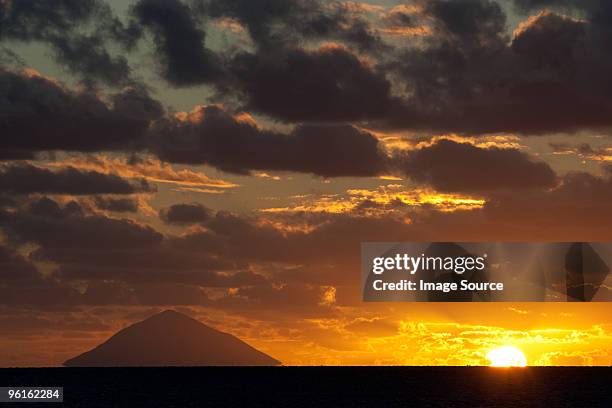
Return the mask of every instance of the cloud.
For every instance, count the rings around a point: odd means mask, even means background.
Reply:
[[[548,69],[553,66],[566,73],[579,67],[574,64],[581,58],[581,48],[586,45],[587,22],[547,11],[543,11],[537,15],[531,17],[520,24],[513,34],[512,49],[518,54],[528,58],[530,62],[540,69]]]
[[[407,189],[401,184],[390,184],[386,186],[381,186],[376,189],[350,189],[344,194],[299,197],[298,202],[286,207],[273,207],[260,210],[261,212],[271,214],[301,213],[310,214],[340,214],[345,213],[355,217],[395,217],[405,218],[408,212],[422,209],[442,211],[463,211],[481,208],[485,204],[485,200],[477,197],[465,196],[458,194],[446,194],[424,188],[413,188]]]
[[[0,269],[2,276],[2,281],[5,283],[11,282],[13,284],[18,283],[29,282],[40,277],[36,268],[36,267],[25,258],[10,248],[0,244]]]
[[[305,40],[328,39],[343,40],[363,50],[376,50],[382,46],[381,41],[373,34],[368,21],[361,16],[363,9],[359,10],[345,2],[326,2],[315,0],[211,0],[209,1],[200,1],[198,8],[203,15],[214,18],[230,18],[235,20],[246,27],[250,36],[260,50],[271,50],[285,47]]]
[[[568,8],[589,13],[589,17],[603,17],[610,9],[609,5],[598,0],[513,0],[514,4],[519,11],[524,12],[529,12],[535,10],[540,10],[545,8],[562,9],[568,10]]]
[[[610,127],[609,96],[605,90],[611,85],[607,74],[612,62],[606,51],[607,35],[603,25],[595,21],[583,21],[551,13],[544,13],[523,23],[511,39],[506,30],[506,17],[498,2],[482,0],[478,1],[440,1],[428,2],[423,13],[434,27],[433,35],[424,39],[424,46],[399,50],[392,58],[391,71],[397,73],[399,83],[409,91],[400,114],[387,116],[394,126],[438,132],[455,132],[478,134],[496,132],[515,132],[527,134],[540,134],[550,132],[574,132],[581,129],[606,129]]]
[[[395,36],[406,36],[410,37],[417,36],[426,36],[432,34],[431,27],[425,24],[421,17],[423,12],[423,8],[415,4],[411,5],[401,4],[385,10],[380,13],[381,23],[381,27],[377,29],[383,34]]]
[[[52,317],[54,313],[44,314],[23,313],[19,314],[6,315],[2,317],[1,324],[13,334],[22,335],[34,335],[62,330],[73,331],[82,331],[86,332],[93,331],[105,331],[109,329],[109,326],[105,325],[98,319],[92,318],[92,316],[77,316],[66,313],[58,313],[56,310],[54,318]],[[58,314],[62,317],[57,319]]]
[[[584,365],[589,366],[606,364],[606,362],[612,360],[612,355],[609,350],[603,349],[592,349],[587,351],[583,350],[578,351],[574,350],[560,351],[553,351],[542,354],[536,362],[537,365],[550,366],[579,366]]]
[[[46,165],[55,168],[73,167],[82,170],[88,170],[108,174],[116,174],[122,177],[133,179],[144,179],[152,183],[174,184],[186,188],[199,188],[208,187],[222,189],[214,191],[224,192],[222,190],[240,187],[236,184],[219,179],[214,179],[199,171],[195,171],[190,168],[176,169],[170,165],[162,162],[156,158],[144,155],[133,155],[128,158],[116,157],[111,157],[102,154],[96,155],[74,155],[64,160],[57,160]]]
[[[178,306],[183,305],[192,305],[205,306],[210,303],[205,291],[201,287],[177,283],[141,283],[129,285],[123,282],[113,281],[89,281],[87,288],[79,300],[79,304],[84,305],[107,306],[112,305],[133,306],[140,305],[153,306],[174,305]]]
[[[156,247],[103,250],[90,249],[44,248],[36,251],[33,256],[36,260],[55,263],[59,265],[56,275],[64,281],[91,282],[109,281],[124,282],[130,287],[146,284],[179,284],[187,286],[207,288],[229,288],[264,284],[266,280],[263,275],[243,269],[230,261],[215,259],[215,253],[208,248],[202,248],[200,255],[194,250],[186,251],[175,245],[171,239]]]
[[[88,91],[76,92],[68,89],[58,82],[30,70],[15,72],[0,68],[0,110],[2,114],[0,129],[3,135],[1,151],[16,152],[61,151],[78,151],[83,152],[129,150],[142,146],[143,138],[151,120],[161,115],[163,110],[158,102],[150,98],[145,90],[141,88],[129,87],[110,95],[107,103],[97,95]]]
[[[367,66],[355,55],[344,47],[322,47],[313,51],[294,46],[303,41],[338,41],[354,45],[359,49],[374,52],[382,48],[382,43],[373,33],[367,21],[341,3],[326,4],[322,2],[297,0],[285,1],[196,1],[190,5],[177,1],[140,0],[132,9],[131,13],[141,26],[152,32],[155,38],[157,60],[161,63],[161,76],[177,87],[211,83],[224,98],[233,101],[247,99],[241,108],[264,113],[285,120],[360,120],[382,115],[386,108],[397,103],[390,95],[390,85],[382,74]],[[255,51],[232,47],[226,52],[207,49],[205,43],[207,25],[212,21],[226,21],[230,19],[245,27],[255,44]],[[361,103],[366,97],[371,103]]]
[[[61,207],[56,201],[44,197],[30,203],[27,207],[15,212],[0,212],[0,225],[9,236],[10,241],[21,244],[31,243],[50,248],[69,248],[78,249],[97,248],[101,250],[110,250],[116,248],[144,248],[154,246],[160,243],[163,236],[150,227],[138,224],[130,220],[109,218],[99,215],[86,215],[80,205],[73,201]]]
[[[73,72],[83,75],[83,81],[87,83],[91,83],[98,80],[111,84],[116,84],[128,81],[131,71],[126,58],[122,56],[114,57],[109,54],[100,38],[96,36],[89,37],[78,37],[74,38],[58,37],[53,40],[53,45],[56,50],[57,58],[66,67]]]
[[[181,284],[156,284],[149,284],[135,285],[133,289],[134,304],[155,306],[170,305],[195,305],[204,306],[208,305],[210,301],[204,290],[197,286]],[[100,301],[106,301],[106,298],[102,292],[99,296]],[[95,287],[92,284],[92,289]]]
[[[604,176],[596,176],[589,173],[579,172],[572,172],[562,177],[559,186],[549,191],[533,191],[519,195],[502,194],[490,200],[485,209],[489,217],[500,222],[506,220],[514,222],[524,230],[530,230],[535,227],[548,228],[550,238],[559,241],[566,239],[571,241],[570,236],[574,235],[574,241],[581,237],[586,241],[606,240],[608,235],[603,226],[608,225],[612,220],[605,209],[606,203],[612,200],[612,174],[608,168]]]
[[[132,7],[132,13],[142,26],[150,30],[154,35],[157,57],[161,63],[161,72],[163,77],[175,86],[186,86],[210,82],[219,77],[221,70],[219,58],[211,51],[205,47],[205,33],[200,27],[195,18],[195,12],[185,4],[177,0],[140,0]]]
[[[217,106],[197,106],[191,113],[161,118],[163,110],[158,102],[154,100],[141,88],[127,88],[110,96],[107,102],[91,92],[74,92],[55,81],[30,71],[18,72],[3,70],[0,74],[0,102],[5,113],[0,128],[7,135],[0,150],[6,158],[26,157],[40,151],[66,151],[77,152],[120,151],[131,152],[148,148],[164,161],[189,164],[209,164],[227,171],[244,174],[252,170],[281,170],[311,173],[328,177],[374,175],[383,170],[385,158],[374,136],[349,125],[300,125],[288,134],[262,129],[246,116],[234,116]],[[137,175],[157,181],[184,183],[224,188],[234,185],[201,177],[188,170],[174,171],[161,163],[147,166],[138,159],[122,167],[116,160],[106,160],[97,167],[90,163],[82,163],[74,166],[100,171],[114,168],[120,173]]]
[[[21,160],[34,159],[35,157],[34,153],[26,151],[14,150],[7,150],[0,148],[0,161]]]
[[[198,203],[192,204],[177,204],[165,209],[160,212],[160,217],[165,223],[172,224],[193,224],[202,223],[208,220],[211,216],[210,210]]]
[[[311,317],[324,315],[328,315],[333,312],[333,308],[324,302],[325,293],[325,288],[317,286],[304,284],[291,284],[278,287],[271,285],[262,285],[241,287],[215,302],[215,306],[228,310],[235,310],[239,312],[246,313],[253,311],[263,312],[286,313],[303,317]]]
[[[232,62],[231,70],[234,75],[233,88],[238,91],[238,96],[245,99],[243,108],[268,115],[286,121],[342,121],[380,119],[399,108],[399,101],[391,95],[391,84],[384,75],[365,63],[347,49],[340,46],[324,46],[312,51],[295,48],[267,54],[238,54]]]
[[[374,175],[382,171],[386,159],[379,148],[377,139],[372,135],[349,125],[302,125],[287,134],[260,129],[252,120],[230,114],[220,107],[212,106],[199,106],[189,113],[158,122],[154,130],[155,139],[152,150],[161,159],[169,162],[191,164],[208,164],[225,171],[242,174],[248,173],[253,170],[271,170],[305,172],[328,177],[345,176],[363,176]]]
[[[53,278],[45,278],[40,272],[33,262],[17,252],[14,248],[4,245],[0,245],[0,305],[38,305],[43,307],[54,308],[61,307],[69,303],[78,296],[78,292],[70,287],[63,285]]]
[[[344,329],[356,334],[363,336],[391,336],[398,333],[398,324],[385,318],[357,318],[343,327]]]
[[[0,212],[0,226],[7,235],[11,245],[31,247],[28,256],[29,261],[55,264],[51,276],[53,281],[68,288],[72,282],[95,282],[100,281],[129,283],[131,289],[136,285],[172,283],[206,287],[235,287],[264,284],[266,280],[263,276],[248,269],[244,261],[238,259],[234,261],[219,255],[227,253],[227,243],[224,237],[209,232],[197,231],[187,235],[178,237],[163,235],[152,228],[127,219],[118,219],[99,214],[87,214],[84,208],[73,202],[62,205],[48,198],[41,198],[15,210]],[[25,258],[12,257],[10,263],[16,266],[12,270],[25,269],[31,276],[36,270],[24,263]],[[84,300],[71,299],[75,305]],[[9,264],[8,257],[2,257],[4,263]]]
[[[505,9],[498,0],[421,1],[411,7],[375,8],[353,3],[303,0],[280,1],[202,0],[192,2],[140,0],[129,9],[128,23],[123,23],[106,3],[94,0],[79,3],[65,0],[52,8],[33,2],[3,1],[1,38],[49,43],[60,62],[72,72],[83,72],[108,83],[127,83],[130,73],[126,58],[145,32],[151,32],[162,77],[175,86],[210,85],[214,100],[224,102],[232,109],[250,110],[288,123],[373,122],[377,126],[441,133],[484,134],[495,132],[534,134],[611,128],[609,94],[612,59],[606,49],[612,39],[610,7],[596,1],[515,0],[520,12],[540,12],[527,18],[510,36]],[[212,32],[219,21],[233,21],[245,29],[253,43],[247,46],[230,42],[227,47],[213,47]],[[400,42],[377,37],[386,30],[417,35],[403,36]],[[4,146],[1,156],[29,153],[23,146]],[[124,129],[138,140],[139,129],[126,130],[129,124],[115,122],[115,129]],[[116,56],[108,51],[111,40],[123,45]],[[563,8],[584,16],[581,20],[560,14]],[[118,149],[119,141],[107,140],[101,148]],[[542,7],[551,7],[553,11],[541,12]],[[82,33],[74,27],[88,28]],[[146,102],[151,109],[155,102]]]
[[[28,260],[53,265],[53,281],[57,291],[70,291],[71,284],[92,285],[90,301],[74,294],[60,299],[62,304],[103,303],[102,291],[93,292],[98,282],[114,282],[125,287],[126,296],[113,297],[109,288],[108,303],[137,304],[142,301],[137,294],[141,285],[159,285],[145,301],[153,304],[156,292],[160,303],[172,296],[162,294],[164,285],[182,285],[185,291],[206,287],[209,307],[247,314],[254,310],[271,311],[279,298],[293,299],[294,304],[288,314],[312,315],[332,313],[335,307],[355,304],[358,297],[350,291],[355,284],[353,272],[360,268],[354,249],[363,241],[439,240],[472,241],[530,238],[536,240],[606,240],[610,238],[609,226],[610,177],[597,177],[580,172],[563,177],[559,185],[548,190],[526,192],[519,195],[498,193],[491,195],[485,205],[468,211],[440,212],[419,212],[406,205],[404,217],[361,217],[352,212],[311,216],[297,213],[269,216],[250,216],[208,211],[206,218],[198,219],[199,227],[178,236],[164,235],[147,226],[127,220],[88,214],[73,201],[63,205],[48,199],[41,199],[0,214],[0,224],[10,245],[34,245],[28,256]],[[283,222],[290,226],[305,222],[310,228],[298,229],[282,228]],[[334,287],[334,302],[330,303],[329,287]],[[18,257],[8,263],[21,265]],[[572,223],[561,223],[559,219],[571,219]],[[24,299],[33,299],[34,291]],[[204,302],[203,298],[195,296],[191,298]]]
[[[115,56],[110,53],[107,42],[120,43],[128,49],[139,36],[138,28],[134,26],[125,27],[113,13],[108,4],[97,0],[76,1],[72,0],[63,0],[51,3],[32,1],[7,0],[0,3],[0,40],[39,41],[52,47],[56,60],[74,73],[81,76],[84,82],[89,83],[100,81],[110,84],[124,83],[130,79],[130,68],[125,57],[121,55]]]
[[[588,143],[580,143],[576,144],[566,143],[554,143],[552,142],[548,144],[552,149],[554,154],[574,154],[582,158],[595,161],[604,162],[608,162],[612,161],[612,148],[606,147],[593,147]]]
[[[134,213],[138,212],[139,204],[137,200],[126,198],[99,197],[98,197],[95,197],[95,203],[97,207],[102,210],[110,211],[115,212],[121,212]]]
[[[551,187],[555,184],[557,174],[544,162],[534,161],[531,157],[517,149],[499,148],[495,146],[480,148],[469,143],[460,143],[447,139],[440,139],[433,144],[406,152],[399,161],[399,165],[406,175],[418,182],[430,185],[437,190],[442,191],[467,192],[490,191],[508,189],[539,189]]]
[[[108,194],[132,194],[142,192],[152,192],[155,190],[144,180],[133,184],[116,175],[99,173],[92,171],[84,171],[70,167],[54,171],[28,164],[17,164],[13,165],[0,166],[0,189],[7,193],[20,195],[37,193],[48,194],[83,195]]]

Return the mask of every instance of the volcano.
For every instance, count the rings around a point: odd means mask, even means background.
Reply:
[[[234,336],[214,329],[184,314],[171,310],[167,310],[121,330],[104,342],[91,350],[64,362],[64,366],[71,367],[150,367],[173,366],[271,366],[280,365],[279,361],[256,349]]]

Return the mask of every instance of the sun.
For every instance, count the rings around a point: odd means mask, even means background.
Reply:
[[[527,365],[527,361],[526,357],[523,352],[519,349],[513,346],[504,346],[492,350],[487,354],[487,358],[490,362],[490,366],[495,367],[524,367]]]

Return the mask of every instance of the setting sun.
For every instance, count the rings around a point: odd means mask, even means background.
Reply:
[[[487,358],[490,362],[490,366],[495,367],[525,367],[527,364],[527,360],[523,352],[517,348],[513,346],[504,346],[492,350],[487,354]]]

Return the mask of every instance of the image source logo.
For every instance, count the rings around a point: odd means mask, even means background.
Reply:
[[[447,243],[438,242],[434,243],[362,243],[361,260],[363,301],[388,301],[447,302],[508,301],[569,302],[612,301],[612,279],[609,266],[612,262],[612,243]]]

